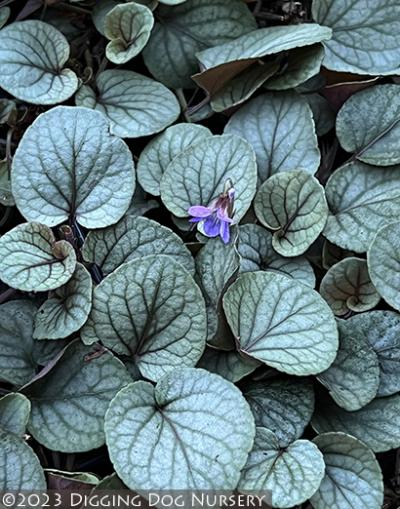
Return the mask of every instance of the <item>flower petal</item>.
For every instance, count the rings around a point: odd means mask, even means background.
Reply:
[[[229,243],[230,236],[229,223],[225,221],[221,221],[220,224],[220,230],[219,235],[220,233],[221,238],[225,244]]]
[[[209,217],[212,213],[213,211],[208,207],[203,206],[199,205],[195,205],[197,206],[193,206],[188,209],[188,213],[192,216],[200,218],[204,218]]]
[[[217,211],[217,215],[219,219],[220,220],[230,224],[231,223],[234,221],[227,215],[227,211],[225,209],[219,208]]]
[[[220,227],[220,221],[215,213],[212,216],[207,218],[204,222],[203,226],[203,230],[206,236],[211,237],[215,237],[219,235]]]

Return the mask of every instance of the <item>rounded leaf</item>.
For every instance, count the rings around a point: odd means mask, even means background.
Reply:
[[[59,103],[64,101],[73,95],[78,86],[78,78],[72,70],[63,68],[70,55],[70,49],[67,40],[62,33],[52,26],[39,20],[16,21],[0,30],[0,66],[2,70],[0,76],[0,87],[19,99],[30,103],[48,105]]]
[[[2,260],[0,268],[0,279],[13,288],[25,291],[45,291],[55,289],[63,285],[71,278],[76,266],[76,256],[72,245],[63,240],[57,242],[51,229],[39,223],[32,222],[18,225],[0,238],[0,256]]]
[[[336,405],[333,401],[325,399],[317,404],[316,408],[316,412],[313,417],[312,425],[318,433],[324,433],[333,431],[347,433],[357,438],[363,442],[375,452],[383,452],[400,447],[400,394],[383,398],[377,398],[360,410],[349,412]]]
[[[371,2],[363,0],[313,0],[312,7],[312,14],[315,21],[332,29],[332,39],[324,41],[326,53],[323,64],[326,68],[336,71],[365,75],[392,74],[399,68],[398,51],[400,44],[400,7],[396,0],[375,0]]]
[[[22,214],[30,221],[39,221],[49,226],[55,226],[69,219],[76,219],[78,223],[87,228],[98,228],[107,226],[119,220],[126,211],[130,203],[135,186],[134,167],[131,154],[128,147],[122,140],[110,135],[108,121],[99,113],[85,108],[60,106],[41,114],[26,131],[15,153],[12,169],[12,189],[17,206]]]
[[[375,307],[380,302],[380,297],[371,281],[366,260],[354,257],[348,257],[338,262],[329,269],[323,278],[320,287],[320,294],[329,304],[335,315],[340,316],[345,315],[351,311],[356,312],[362,312],[367,311]]]
[[[249,382],[245,387],[243,393],[250,406],[254,416],[256,425],[262,427],[266,428],[273,432],[280,447],[287,447],[295,440],[302,436],[306,427],[310,422],[314,409],[314,390],[311,382],[303,379],[296,380],[287,378],[272,380],[267,383],[263,381],[257,382]]]
[[[270,176],[279,172],[295,170],[303,170],[311,174],[315,173],[319,167],[320,157],[314,123],[311,110],[306,100],[294,92],[281,92],[264,94],[250,101],[233,114],[225,128],[225,132],[239,135],[248,141],[256,152],[259,179],[262,183]]]
[[[134,359],[142,375],[149,379],[156,381],[164,374],[182,366],[194,366],[201,356],[205,347],[206,331],[206,319],[204,302],[200,290],[187,270],[171,257],[163,255],[155,255],[136,259],[122,265],[99,284],[94,291],[92,310],[88,321],[82,331],[82,338],[87,345],[100,340],[103,345],[119,354],[130,356]]]
[[[110,40],[106,48],[106,55],[109,60],[116,64],[124,64],[140,53],[147,43],[154,24],[154,18],[151,10],[147,7],[134,2],[130,2],[125,4],[118,4],[106,15],[104,27],[105,36]]]
[[[43,470],[41,466],[38,458],[31,448],[21,439],[12,433],[7,433],[0,430],[0,490],[13,490],[17,491],[26,490],[46,490],[46,482]]]
[[[340,338],[340,344],[337,356],[330,368],[317,376],[319,381],[327,387],[331,396],[337,404],[346,410],[351,411],[357,410],[365,406],[376,397],[380,381],[380,372],[377,354],[361,334],[354,334],[353,330],[348,327],[347,321],[338,321],[338,325]]]
[[[75,98],[77,105],[94,109],[102,113],[110,123],[110,129],[112,133],[120,137],[135,138],[157,133],[174,122],[180,114],[180,106],[174,94],[160,83],[140,74],[125,70],[112,69],[104,71],[97,76],[96,81],[97,94],[87,86],[81,87]]]
[[[374,350],[378,358],[380,369],[380,383],[378,391],[378,396],[386,396],[394,394],[400,391],[400,314],[390,311],[385,311],[377,310],[358,315],[346,320],[342,326],[348,335],[354,337],[358,335],[362,336]]]
[[[280,255],[273,249],[272,242],[272,234],[264,228],[255,224],[245,224],[239,227],[239,235],[238,252],[240,256],[240,272],[252,272],[260,270],[278,272],[297,280],[312,288],[315,288],[315,275],[312,267],[310,263],[305,257],[291,258],[285,258]]]
[[[390,166],[400,163],[400,156],[398,152],[398,140],[400,133],[400,87],[396,85],[377,85],[361,91],[351,96],[345,103],[337,115],[336,126],[336,131],[340,144],[347,152],[354,153],[356,158],[366,163],[379,166]]]
[[[213,136],[190,147],[173,159],[166,169],[161,181],[161,198],[168,209],[177,217],[187,217],[189,207],[196,205],[202,205],[207,206],[224,191],[225,184],[230,179],[235,189],[235,204],[234,219],[237,223],[244,215],[248,209],[254,196],[256,188],[256,165],[254,152],[248,143],[237,136],[230,135],[228,136]]]
[[[91,231],[87,236],[82,249],[82,253],[85,260],[96,264],[101,270],[103,274],[107,275],[126,262],[149,255],[168,255],[181,264],[190,272],[194,273],[194,261],[190,252],[179,237],[169,229],[148,218],[127,216],[117,224],[102,230]]]
[[[92,301],[92,280],[91,276],[84,266],[78,263],[74,272],[70,280],[64,285],[56,289],[46,301],[42,305],[37,312],[35,319],[34,338],[39,339],[54,339],[65,338],[82,327],[86,321],[90,312]]]
[[[292,171],[273,175],[260,187],[254,201],[255,212],[260,222],[268,228],[274,231],[272,243],[273,248],[282,256],[291,257],[303,254],[316,239],[324,228],[328,213],[328,209],[323,188],[314,177],[303,171]]]
[[[224,310],[230,326],[240,345],[241,351],[283,372],[303,376],[322,372],[331,365],[336,355],[338,346],[338,333],[333,313],[317,292],[298,282],[280,274],[266,272],[244,273],[227,291],[223,299]]]
[[[135,490],[190,489],[214,490],[235,488],[253,442],[255,430],[254,421],[247,403],[237,388],[219,376],[200,369],[187,368],[177,370],[164,376],[155,387],[147,382],[136,382],[121,390],[111,403],[106,415],[105,431],[107,444],[111,460],[118,475],[128,487]]]
[[[333,243],[343,248],[359,253],[366,252],[377,231],[384,226],[397,220],[400,214],[400,167],[385,169],[369,166],[359,162],[354,162],[346,165],[334,172],[328,181],[325,190],[330,212],[323,234]]]
[[[367,253],[368,267],[371,279],[378,292],[389,305],[399,311],[400,309],[400,281],[399,274],[400,252],[400,223],[396,222],[388,225],[379,230],[369,248]]]
[[[372,451],[365,445],[354,437],[341,433],[327,433],[316,437],[313,441],[323,454],[326,472],[318,491],[312,496],[310,501],[314,509],[381,509],[383,501],[383,485],[381,469]]]
[[[0,399],[0,430],[20,436],[24,434],[27,426],[31,409],[30,401],[23,395],[18,393],[8,393]]]
[[[29,431],[36,440],[50,450],[59,451],[67,453],[88,451],[104,444],[104,415],[111,400],[120,389],[131,382],[131,378],[123,364],[108,351],[99,352],[83,345],[77,340],[68,345],[63,354],[47,372],[41,374],[32,382],[24,387],[24,393],[31,401],[32,409],[29,424]]]
[[[35,376],[39,365],[44,365],[52,359],[65,345],[64,341],[50,342],[41,342],[33,340],[33,335],[34,319],[38,308],[31,301],[25,300],[18,300],[4,303],[0,307],[0,379],[19,386],[26,383]]]
[[[212,136],[211,131],[205,127],[200,125],[187,123],[181,123],[170,127],[162,133],[149,142],[140,154],[137,170],[138,179],[144,190],[155,196],[160,195],[160,184],[163,175],[170,162],[178,155],[189,147],[206,139]]]
[[[195,84],[190,78],[198,69],[196,53],[204,48],[234,40],[238,37],[256,28],[256,21],[247,6],[240,0],[187,0],[179,6],[160,5],[157,11],[157,22],[154,27],[150,39],[143,52],[144,62],[153,76],[170,88],[194,88]]]
[[[316,445],[307,440],[297,440],[283,450],[280,447],[275,435],[269,429],[257,427],[254,445],[247,462],[241,474],[238,490],[245,492],[259,492],[270,491],[272,495],[272,507],[281,508],[290,508],[304,502],[314,494],[318,488],[325,473],[325,464],[321,453]]]

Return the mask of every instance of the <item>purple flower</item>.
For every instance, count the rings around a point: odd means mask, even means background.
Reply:
[[[229,228],[233,221],[231,216],[233,212],[234,190],[231,186],[229,189],[220,195],[217,199],[213,200],[209,206],[197,205],[193,206],[188,209],[188,213],[193,216],[189,221],[193,223],[200,223],[204,234],[209,237],[215,237],[219,235],[225,244],[229,242],[230,236],[230,232]]]

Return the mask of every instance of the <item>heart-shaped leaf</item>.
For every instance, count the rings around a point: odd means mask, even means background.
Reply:
[[[317,171],[320,161],[320,154],[311,110],[306,100],[294,92],[281,92],[264,94],[250,101],[231,117],[225,128],[225,132],[239,135],[248,141],[256,152],[259,179],[262,183],[270,176],[279,172],[295,170],[304,170],[311,174]]]
[[[38,308],[30,301],[24,300],[17,300],[4,303],[0,307],[0,378],[12,384],[19,386],[26,383],[35,376],[38,366],[43,365],[50,361],[65,345],[64,341],[50,342],[40,342],[33,339],[34,320]]]
[[[312,496],[310,501],[314,509],[381,509],[383,501],[383,489],[382,474],[378,463],[372,451],[361,442],[353,437],[342,433],[328,433],[316,437],[313,441],[323,454],[326,472],[318,491]]]
[[[28,220],[41,222],[49,226],[55,226],[69,219],[75,219],[83,226],[89,228],[105,227],[118,221],[126,211],[130,203],[135,185],[134,168],[131,154],[125,142],[109,134],[109,124],[101,113],[84,108],[60,106],[40,115],[24,134],[13,159],[12,174],[12,185],[14,197],[20,211]]]
[[[274,433],[265,428],[257,427],[255,441],[247,462],[242,471],[238,489],[245,492],[261,492],[270,491],[272,496],[272,507],[279,508],[289,508],[302,503],[315,493],[324,477],[325,467],[323,457],[317,446],[308,440],[297,440],[282,450]]]
[[[160,195],[160,184],[163,175],[170,162],[178,155],[192,145],[199,143],[213,135],[211,131],[204,126],[187,123],[181,123],[170,127],[152,140],[148,144],[141,153],[138,164],[137,171],[138,180],[145,191],[155,196]]]
[[[396,222],[388,225],[379,230],[369,247],[367,255],[368,263],[368,267],[371,279],[376,289],[386,302],[398,311],[400,310],[400,279],[399,274],[400,252],[400,242],[399,238],[400,232],[400,223]]]
[[[11,287],[26,291],[46,291],[60,287],[70,279],[75,269],[76,263],[76,256],[72,245],[63,240],[57,242],[51,229],[39,223],[32,222],[18,225],[0,238],[0,256],[2,260],[0,271],[0,279]]]
[[[359,253],[366,252],[377,231],[384,226],[397,220],[400,214],[400,167],[385,169],[369,166],[359,162],[354,162],[346,165],[334,172],[328,181],[325,190],[330,212],[325,229],[323,233],[329,240],[343,248]]]
[[[265,381],[255,382],[251,382],[244,387],[244,395],[249,404],[254,416],[256,425],[262,427],[266,428],[273,432],[280,447],[287,447],[295,440],[301,437],[306,427],[310,422],[314,409],[314,394],[313,387],[311,382],[303,379],[297,380],[286,378],[279,378],[281,379],[272,380],[267,383]]]
[[[86,321],[90,312],[92,301],[92,280],[90,275],[83,265],[78,263],[74,272],[70,280],[64,285],[56,289],[51,295],[49,299],[44,302],[37,312],[35,319],[34,338],[39,339],[54,339],[65,338],[82,327]]]
[[[117,6],[127,1],[120,2],[119,0],[97,0],[92,10],[92,20],[96,28],[100,33],[101,35],[105,36],[105,23],[107,15]],[[135,4],[143,5],[147,7],[152,11],[158,6],[158,0],[135,0]]]
[[[354,328],[349,328],[346,321],[339,320],[338,323],[340,342],[337,356],[330,368],[317,376],[319,381],[327,387],[331,396],[337,404],[346,410],[351,411],[358,410],[368,404],[376,397],[380,381],[380,369],[377,355],[363,335],[358,333],[354,334]]]
[[[238,252],[240,256],[240,272],[252,272],[262,270],[278,272],[298,280],[304,284],[313,288],[315,287],[315,275],[312,266],[306,258],[285,258],[280,255],[273,249],[272,242],[272,234],[262,227],[255,224],[246,224],[239,227],[239,235]]]
[[[365,75],[392,74],[399,68],[398,50],[400,43],[400,24],[399,19],[400,7],[395,0],[375,0],[371,3],[361,0],[313,0],[312,7],[313,18],[320,24],[328,26],[332,29],[332,39],[324,41],[326,53],[324,61],[324,66],[331,70]]]
[[[273,247],[280,255],[288,257],[302,255],[316,239],[324,228],[328,214],[328,208],[325,198],[324,190],[316,178],[303,171],[291,171],[274,175],[265,181],[259,189],[254,201],[255,212],[260,222],[268,228],[274,231],[272,242]]]
[[[207,348],[197,365],[199,368],[203,368],[212,373],[215,373],[234,383],[237,382],[254,371],[261,364],[254,360],[242,356],[235,350],[228,351],[218,350],[214,348]]]
[[[7,433],[0,430],[0,491],[13,490],[17,491],[26,490],[46,490],[47,486],[43,470],[41,466],[38,458],[31,448],[20,438],[12,433]]]
[[[24,387],[23,392],[31,401],[32,409],[29,424],[29,431],[39,443],[51,450],[66,452],[78,452],[87,451],[101,446],[104,442],[104,415],[111,400],[120,389],[131,382],[131,378],[123,364],[109,352],[105,351],[101,353],[83,345],[77,340],[68,345],[63,354],[53,366],[43,375]]]
[[[148,42],[154,23],[154,18],[151,10],[147,7],[134,2],[116,5],[105,17],[104,31],[105,35],[110,41],[107,45],[106,50],[106,55],[109,60],[116,64],[124,64],[139,54]]]
[[[0,428],[1,432],[6,432],[21,436],[25,433],[26,427],[28,423],[31,407],[30,401],[23,395],[18,393],[9,393],[0,399]]]
[[[148,43],[143,52],[144,62],[153,76],[170,88],[194,88],[194,83],[189,77],[198,70],[198,64],[195,56],[197,52],[211,46],[234,40],[238,37],[256,28],[256,21],[249,10],[242,0],[188,0],[183,3],[174,7],[160,5],[157,11],[158,21],[155,25]]]
[[[105,279],[94,289],[93,306],[89,319],[82,332],[82,337],[85,343],[90,344],[100,340],[107,347],[119,354],[126,355],[134,359],[144,377],[156,381],[164,374],[181,366],[194,366],[202,355],[205,346],[206,332],[206,319],[204,302],[200,290],[187,270],[171,257],[164,255],[155,255],[136,259],[124,264]]]
[[[230,326],[240,345],[241,351],[283,372],[303,376],[322,372],[331,365],[336,355],[338,346],[338,333],[333,313],[317,292],[302,284],[281,274],[266,272],[244,273],[227,291],[223,299],[224,310]]]
[[[322,45],[317,44],[315,45],[294,49],[288,53],[286,57],[282,57],[283,63],[283,70],[276,75],[270,78],[265,85],[265,88],[272,90],[286,90],[297,87],[320,72],[321,63],[324,57],[324,49]]]
[[[319,401],[316,408],[316,412],[313,417],[312,424],[315,430],[319,433],[324,433],[333,431],[347,433],[357,438],[363,442],[375,452],[383,452],[400,446],[400,394],[383,398],[377,398],[360,410],[349,412],[336,405],[333,401],[328,401],[326,397],[323,401]]]
[[[197,53],[197,58],[203,71],[192,78],[201,86],[212,93],[230,79],[261,58],[287,51],[294,48],[308,46],[318,43],[331,37],[331,29],[315,24],[297,24],[299,25],[269,27],[256,30],[245,34],[233,41],[209,48]]]
[[[342,260],[330,268],[321,281],[320,290],[320,294],[329,304],[335,315],[339,316],[346,315],[349,311],[358,312],[362,312],[367,311],[375,307],[380,302],[380,297],[371,281],[369,274],[366,260],[354,257],[349,257]]]
[[[226,322],[222,307],[222,298],[226,290],[236,277],[239,269],[239,256],[233,243],[226,245],[218,239],[209,239],[196,258],[196,278],[202,290],[205,299],[207,316],[207,340],[210,344],[223,349],[231,350],[234,346],[234,342]]]
[[[100,268],[103,274],[107,275],[126,262],[149,255],[157,255],[162,254],[171,256],[176,261],[180,263],[190,272],[194,273],[194,261],[190,252],[179,237],[169,229],[147,218],[141,217],[126,216],[117,224],[102,230],[91,231],[86,238],[82,251],[85,261],[94,263]]]
[[[237,223],[248,209],[254,196],[256,187],[256,165],[254,152],[251,147],[245,140],[233,135],[214,136],[192,146],[174,158],[168,166],[162,178],[161,185],[161,198],[169,210],[177,217],[187,217],[189,207],[196,205],[202,205],[207,206],[224,191],[226,183],[230,180],[235,188],[235,204],[234,219]]]
[[[28,20],[13,23],[0,30],[0,64],[1,68],[0,81],[0,87],[19,99],[30,103],[47,105],[62,102],[72,96],[78,87],[78,78],[71,69],[62,69],[69,58],[70,52],[69,44],[63,34],[51,25],[38,20]]]
[[[125,70],[112,69],[104,71],[97,76],[96,82],[97,94],[88,86],[82,86],[75,98],[77,105],[95,109],[100,112],[109,120],[111,132],[119,137],[135,138],[155,134],[171,124],[176,120],[180,112],[179,104],[174,94],[160,83],[140,74]]]
[[[254,421],[247,403],[234,385],[220,377],[200,369],[187,368],[174,371],[163,377],[155,387],[147,382],[136,382],[121,390],[111,403],[106,415],[105,431],[109,454],[118,475],[128,487],[135,490],[148,489],[214,489],[234,489],[253,443],[255,430]]]
[[[354,157],[363,162],[379,166],[390,166],[400,163],[400,156],[398,152],[398,140],[400,132],[400,87],[396,85],[379,85],[363,90],[352,96],[346,102],[338,113],[336,123],[336,132],[341,146],[348,152],[354,153]],[[384,111],[384,116],[380,113]]]
[[[353,337],[362,336],[374,350],[378,358],[380,369],[380,383],[377,396],[386,396],[394,394],[400,391],[400,315],[394,312],[377,310],[365,313],[352,317],[344,322],[342,326],[346,334]]]

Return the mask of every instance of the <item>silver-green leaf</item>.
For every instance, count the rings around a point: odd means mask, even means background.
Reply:
[[[369,271],[372,282],[379,293],[388,304],[398,311],[400,310],[400,275],[399,271],[400,257],[400,223],[395,222],[384,227],[378,231],[368,249],[367,258]]]
[[[164,173],[161,182],[161,198],[168,209],[177,217],[187,217],[189,207],[196,205],[202,205],[207,206],[224,191],[226,183],[230,180],[235,188],[235,202],[234,221],[239,222],[249,208],[256,189],[256,167],[255,154],[248,142],[234,135],[212,136],[190,147],[173,159]]]
[[[147,7],[134,2],[128,2],[128,3],[116,5],[105,17],[104,31],[105,35],[110,41],[107,45],[106,50],[106,55],[109,60],[116,64],[122,64],[126,63],[140,53],[147,43],[149,39],[154,23],[154,18],[151,10]]]
[[[74,272],[76,264],[76,255],[72,245],[65,240],[57,241],[51,229],[44,225],[34,222],[20,224],[12,229],[0,238],[0,254],[2,261],[0,269],[0,279],[5,283],[14,288],[25,291],[44,291],[56,289],[68,282]]]
[[[34,338],[39,339],[55,339],[64,338],[79,330],[85,323],[89,315],[92,302],[92,280],[91,276],[84,266],[78,263],[72,276],[66,284],[56,289],[38,310],[35,319]]]
[[[133,358],[143,376],[156,382],[164,374],[183,366],[194,366],[201,356],[205,347],[206,333],[206,322],[205,307],[201,292],[191,276],[181,264],[168,255],[153,255],[136,259],[126,263],[112,273],[95,288],[91,314],[81,334],[85,343],[90,344],[100,340],[103,345],[119,354]]]
[[[47,23],[38,20],[17,21],[0,30],[0,65],[1,69],[0,80],[0,87],[19,99],[30,103],[48,105],[59,103],[64,101],[73,95],[78,86],[78,78],[72,70],[63,67],[69,58],[70,52],[69,44],[63,34]]]
[[[384,226],[397,220],[400,214],[400,166],[384,169],[367,165],[360,162],[354,162],[346,165],[334,172],[328,181],[325,190],[330,212],[323,234],[333,243],[343,248],[359,253],[366,252],[377,231]]]
[[[333,313],[318,293],[306,286],[281,274],[267,272],[243,273],[227,291],[223,299],[223,306],[230,326],[243,352],[283,372],[303,376],[322,372],[332,364],[338,350],[338,333]]]
[[[297,280],[312,288],[315,288],[315,275],[312,267],[310,263],[305,257],[289,258],[285,258],[280,255],[273,249],[272,242],[272,234],[267,230],[261,226],[254,224],[247,224],[239,226],[238,245],[238,252],[240,256],[240,272],[252,272],[260,270],[278,272]]]
[[[354,257],[348,257],[331,266],[321,281],[320,290],[320,294],[328,303],[336,316],[341,316],[345,315],[351,311],[360,313],[374,308],[380,302],[380,296],[373,285],[369,274],[366,260]]]
[[[86,262],[95,263],[101,270],[104,275],[109,274],[124,263],[143,256],[164,254],[173,257],[175,261],[180,262],[189,272],[194,273],[194,261],[190,252],[179,237],[168,228],[148,218],[140,217],[126,216],[118,223],[103,230],[90,231],[85,240],[82,250],[82,254]]]
[[[279,172],[298,170],[303,170],[311,174],[315,173],[319,167],[320,157],[312,112],[306,100],[295,92],[266,93],[252,100],[238,110],[230,119],[225,128],[225,132],[239,135],[248,141],[256,152],[259,179],[262,183],[270,176]]]
[[[325,468],[323,457],[317,446],[308,440],[298,440],[292,443],[282,450],[274,433],[265,428],[257,427],[254,445],[247,462],[241,474],[238,489],[245,492],[261,492],[270,491],[272,496],[272,508],[290,508],[304,502],[316,492],[324,476]]]
[[[41,114],[26,131],[18,147],[13,160],[11,178],[14,197],[20,211],[29,221],[38,221],[50,226],[54,226],[73,218],[85,228],[98,228],[107,226],[119,220],[126,211],[130,203],[135,185],[134,167],[131,153],[127,145],[120,139],[110,134],[108,122],[101,113],[84,108],[60,106]]]
[[[179,123],[168,128],[162,133],[149,142],[140,154],[137,170],[138,179],[144,190],[155,196],[160,195],[160,184],[163,175],[170,162],[178,155],[192,145],[199,143],[212,135],[210,130],[200,125],[187,123]]]
[[[313,417],[312,424],[314,428],[318,433],[334,432],[341,432],[350,434],[362,441],[375,452],[383,452],[400,447],[400,395],[395,395],[382,398],[377,398],[360,410],[349,412],[339,407],[332,401],[326,399],[319,401],[316,407],[316,412]]]
[[[120,137],[131,138],[146,136],[157,133],[174,122],[180,114],[180,107],[175,95],[162,84],[138,73],[126,70],[113,69],[101,72],[96,79],[97,93],[87,86],[81,87],[75,97],[76,105],[98,110],[110,121],[110,129],[112,133]]]
[[[332,28],[332,39],[324,41],[326,54],[323,64],[326,68],[336,71],[365,75],[394,74],[399,67],[398,50],[400,43],[400,7],[396,0],[375,0],[371,2],[364,0],[313,0],[312,7],[313,18],[319,23]]]
[[[398,140],[400,133],[400,86],[389,84],[373,86],[355,94],[348,99],[338,113],[336,121],[336,133],[341,145],[347,152],[354,153],[354,157],[363,162],[378,166],[390,166],[400,163],[400,156],[398,152]]]
[[[259,189],[254,201],[254,207],[257,217],[262,224],[273,231],[272,247],[282,256],[291,257],[303,254],[317,238],[325,226],[328,214],[328,209],[323,188],[315,177],[304,171],[291,171],[276,174],[267,179]]]
[[[322,453],[326,472],[318,491],[312,496],[310,501],[314,509],[381,509],[383,501],[383,485],[381,469],[372,451],[364,444],[352,436],[342,433],[327,433],[316,437],[313,441]]]
[[[244,388],[243,394],[248,402],[253,413],[256,425],[266,428],[273,432],[280,447],[286,447],[302,436],[306,427],[310,422],[314,409],[314,392],[312,383],[305,379],[300,379],[281,378],[269,381],[249,382]]]
[[[335,360],[329,369],[318,375],[318,380],[327,387],[331,396],[338,405],[346,410],[351,411],[358,410],[368,404],[376,397],[380,382],[380,369],[377,355],[366,339],[362,334],[353,334],[346,321],[339,320],[338,323],[340,342],[338,354]]]
[[[20,436],[24,434],[28,423],[31,407],[30,401],[23,394],[17,393],[8,393],[0,399],[0,430]]]
[[[98,352],[76,340],[68,345],[63,354],[53,366],[43,375],[24,387],[23,392],[31,401],[32,409],[29,424],[29,431],[38,442],[51,450],[66,452],[83,452],[99,447],[104,444],[104,416],[111,400],[120,389],[131,382],[131,377],[121,361],[116,358],[108,351]]]
[[[187,368],[177,370],[163,377],[155,387],[147,382],[136,382],[121,390],[111,403],[106,415],[105,431],[107,444],[111,460],[118,475],[129,488],[137,490],[188,489],[235,489],[253,442],[255,431],[254,421],[247,403],[237,388],[221,377],[201,369]]]

